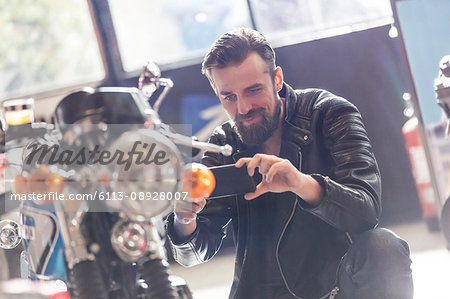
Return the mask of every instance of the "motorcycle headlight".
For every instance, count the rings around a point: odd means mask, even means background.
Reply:
[[[32,123],[34,120],[34,98],[29,98],[27,99],[6,100],[2,103],[4,119],[5,119],[4,130],[8,126],[15,126]]]
[[[121,198],[120,205],[120,210],[128,213],[133,219],[139,216],[148,217],[152,217],[160,214],[169,209],[174,201],[182,197],[181,191],[183,170],[183,163],[179,152],[175,145],[166,137],[156,131],[143,129],[123,133],[109,148],[109,152],[113,155],[117,155],[117,158],[111,166],[112,171],[111,176],[111,188],[117,198]],[[112,204],[117,207],[117,202]]]
[[[7,249],[11,249],[16,247],[20,242],[22,238],[21,237],[19,233],[19,227],[17,223],[11,220],[1,220],[0,223],[0,248]]]

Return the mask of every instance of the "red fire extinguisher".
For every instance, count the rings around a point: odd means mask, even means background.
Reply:
[[[427,224],[429,230],[434,231],[439,229],[439,225],[438,214],[435,201],[433,188],[424,148],[420,136],[417,117],[413,116],[402,126],[402,131],[409,156],[410,163],[422,210],[423,215]]]

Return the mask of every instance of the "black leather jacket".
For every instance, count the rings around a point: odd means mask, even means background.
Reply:
[[[186,240],[178,240],[173,233],[173,215],[168,217],[167,229],[175,259],[182,265],[190,266],[204,262],[213,257],[220,248],[228,223],[232,223],[236,250],[235,273],[230,298],[257,298],[252,295],[262,271],[279,271],[284,285],[292,296],[298,298],[319,298],[326,295],[337,283],[336,273],[342,257],[348,249],[352,235],[374,228],[377,224],[381,209],[380,201],[381,189],[379,170],[359,112],[353,104],[326,91],[317,89],[295,90],[285,84],[279,95],[285,97],[286,108],[280,156],[287,159],[302,172],[312,175],[324,188],[324,198],[318,207],[312,207],[292,192],[276,193],[267,193],[251,201],[246,201],[241,195],[223,199],[209,200],[204,209],[198,216],[196,231]],[[258,151],[242,144],[233,130],[229,121],[215,130],[209,141],[218,145],[231,144],[235,153],[230,157],[207,152],[201,161],[208,166],[230,164],[245,156],[252,156]]]

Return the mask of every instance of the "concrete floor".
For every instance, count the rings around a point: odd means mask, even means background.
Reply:
[[[450,298],[449,292],[447,288],[449,282],[450,272],[450,252],[446,249],[444,237],[440,232],[429,232],[424,222],[414,222],[416,223],[388,227],[410,244],[415,293],[414,299],[446,299]],[[233,274],[234,257],[232,253],[217,256],[212,260],[206,263],[188,269],[178,265],[172,265],[172,271],[186,280],[196,299],[208,299],[213,298],[217,299],[228,298],[228,296]]]

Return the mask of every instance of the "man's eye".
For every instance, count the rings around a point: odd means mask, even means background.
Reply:
[[[258,93],[261,89],[259,88],[255,88],[257,89],[251,89],[249,90],[249,94],[254,94]]]
[[[227,95],[229,96],[225,96],[224,99],[226,101],[230,102],[234,102],[236,99],[235,95]]]

